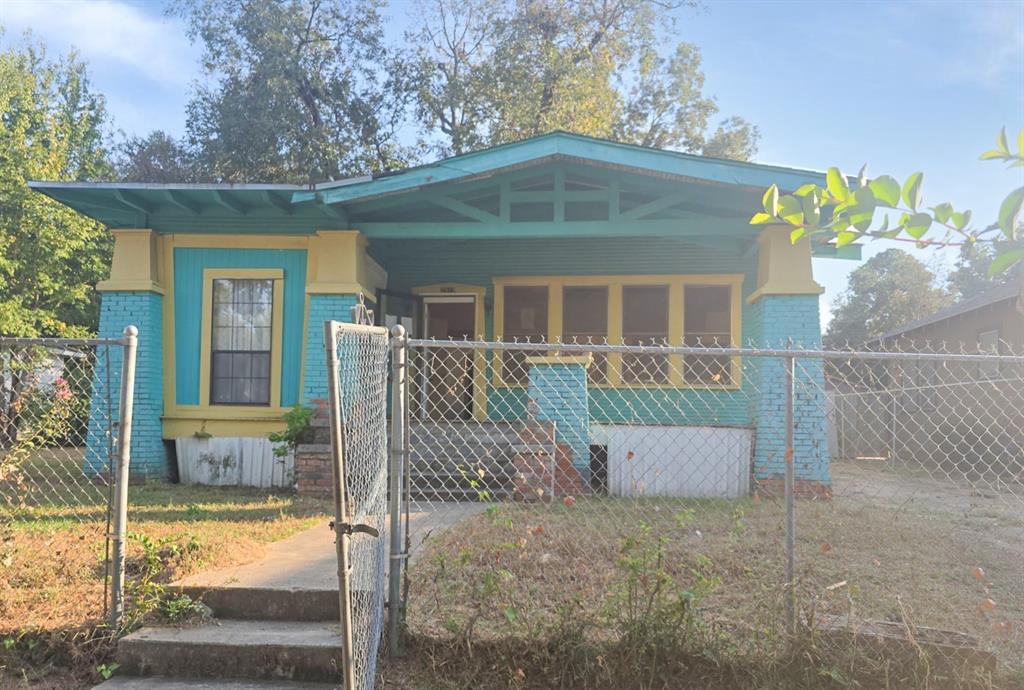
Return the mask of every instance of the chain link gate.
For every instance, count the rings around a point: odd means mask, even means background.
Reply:
[[[346,690],[366,690],[374,687],[378,649],[383,629],[384,589],[386,567],[384,535],[387,514],[388,472],[387,399],[388,357],[388,329],[358,323],[352,324],[329,321],[323,325],[327,365],[335,511],[333,526],[336,536],[341,621],[343,673]],[[354,320],[364,321],[366,314],[353,312]]]
[[[58,573],[61,552],[78,542],[91,545],[103,539],[103,614],[116,627],[124,611],[126,512],[137,328],[126,327],[123,338],[30,338],[0,337],[0,561],[8,566],[19,550],[26,550],[21,557],[39,561],[49,558],[55,562],[44,570]],[[52,550],[28,552],[21,541],[25,530],[54,530]],[[59,589],[63,584],[56,578],[51,586]]]

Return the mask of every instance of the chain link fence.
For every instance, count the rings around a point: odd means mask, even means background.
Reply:
[[[84,547],[96,550],[105,573],[104,614],[110,601],[109,584],[114,575],[111,533],[113,528],[121,383],[126,341],[102,339],[37,339],[0,337],[0,536],[0,565],[29,548],[28,531],[51,531],[50,549],[30,555],[40,570],[59,574],[65,551]],[[24,602],[7,602],[16,610],[1,612],[14,617]]]
[[[739,658],[758,658],[803,634],[822,655],[821,671],[837,682],[971,683],[994,673],[1021,674],[1024,651],[1024,356],[955,352],[839,352],[646,345],[616,346],[588,343],[501,343],[406,340],[400,453],[404,548],[391,557],[411,561],[403,587],[408,632],[471,639],[508,638],[564,624],[567,613],[619,631],[636,629],[628,618],[668,591],[685,593],[688,620],[724,639]]]
[[[387,424],[389,343],[387,329],[372,326],[326,322],[325,341],[327,350],[334,477],[339,484],[335,491],[336,507],[334,525],[337,541],[343,644],[343,671],[346,690],[360,690],[374,687],[378,649],[383,632],[384,588],[386,580],[385,536],[388,507],[388,430]]]

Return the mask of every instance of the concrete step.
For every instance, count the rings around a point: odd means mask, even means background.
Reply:
[[[343,687],[341,684],[296,682],[297,681],[257,681],[233,679],[187,679],[160,677],[117,676],[96,686],[93,690],[332,690]]]
[[[170,676],[189,679],[200,678],[220,679],[231,678],[258,680],[287,680],[336,682],[340,679],[341,653],[341,637],[335,624],[307,622],[223,620],[215,623],[194,627],[147,627],[123,638],[118,643],[118,660],[124,673],[130,676]]]
[[[278,588],[233,586],[215,586],[187,585],[180,588],[182,592],[210,607],[217,618],[222,619],[312,622],[332,622],[340,620],[338,589]]]

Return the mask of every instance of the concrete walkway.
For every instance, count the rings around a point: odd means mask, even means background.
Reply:
[[[174,584],[188,589],[231,588],[262,590],[323,590],[337,591],[338,586],[334,534],[325,522],[310,529],[269,545],[266,554],[257,561],[242,565],[204,571],[188,577]],[[483,512],[486,508],[485,504],[464,502],[440,504],[427,510],[410,513],[410,529],[412,536],[411,563],[422,553],[421,542],[428,535],[436,535],[465,518]],[[365,535],[355,535],[353,539],[353,557],[357,559],[360,546],[373,538]],[[385,544],[385,554],[389,553],[389,525],[386,520],[381,537]]]

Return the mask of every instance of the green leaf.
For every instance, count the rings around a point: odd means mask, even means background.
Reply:
[[[998,136],[997,137],[997,148],[1002,152],[1008,154],[1009,152],[1008,142],[1005,125],[1004,127],[1002,127]]]
[[[808,183],[799,187],[793,194],[795,197],[802,198],[818,190],[818,186],[812,183]]]
[[[827,172],[826,177],[828,192],[839,201],[846,201],[850,194],[846,179],[837,167],[830,167]]]
[[[869,186],[880,205],[894,208],[899,205],[900,197],[900,187],[898,181],[892,177],[887,175],[883,175],[871,181]]]
[[[1018,146],[1018,155],[1024,155],[1024,128],[1021,128],[1018,134],[1017,142]]]
[[[510,623],[515,623],[518,619],[518,613],[516,609],[512,607],[506,607],[503,612],[506,619]]]
[[[779,213],[778,205],[779,195],[778,187],[773,183],[765,192],[763,196],[763,206],[765,213],[775,218]]]
[[[802,198],[801,204],[804,217],[807,224],[816,226],[820,221],[821,216],[820,199],[816,193],[810,193]]]
[[[759,213],[754,214],[750,220],[750,224],[755,225],[759,225],[772,223],[777,221],[776,217],[770,215],[766,213]]]
[[[778,199],[779,209],[779,215],[783,220],[792,225],[804,225],[804,215],[800,201],[791,195],[784,195]]]
[[[842,231],[837,234],[836,247],[841,248],[849,244],[855,240],[860,236],[859,233],[850,231]]]
[[[963,212],[955,212],[951,214],[950,218],[953,224],[958,230],[962,230],[967,227],[970,222],[972,213],[969,209]]]
[[[1007,154],[999,151],[993,150],[990,150],[983,152],[979,158],[979,160],[984,160],[1003,159],[1007,158]]]
[[[989,266],[988,273],[989,279],[1005,271],[1016,264],[1024,260],[1024,249],[1015,249],[1017,250],[1006,251],[998,254]]]
[[[802,227],[799,227],[791,231],[790,236],[790,240],[791,244],[796,244],[806,233],[806,228]]]
[[[1021,210],[1024,203],[1024,187],[1020,187],[1013,191],[1005,198],[1000,207],[998,219],[998,224],[1003,233],[1008,239],[1013,240],[1017,239],[1017,231],[1019,227]]]
[[[908,177],[902,189],[902,197],[907,206],[912,210],[916,212],[921,202],[921,186],[923,178],[923,173],[917,172]]]
[[[873,220],[876,207],[876,202],[873,193],[869,187],[864,187],[856,191],[854,195],[855,205],[851,207],[848,214],[850,222],[856,229],[863,232],[869,228]]]
[[[951,217],[954,211],[953,206],[949,203],[944,202],[932,208],[934,218],[940,223],[946,223]]]
[[[905,225],[905,229],[908,234],[915,239],[919,239],[927,233],[933,221],[932,217],[926,213],[915,213],[907,218]]]
[[[866,187],[868,183],[866,175],[867,164],[865,163],[859,171],[857,176],[858,188],[862,188]]]

